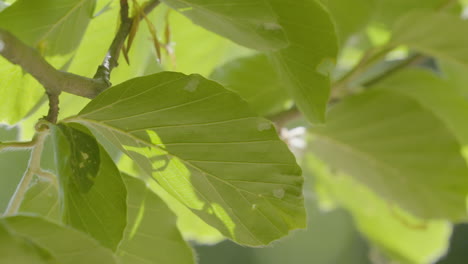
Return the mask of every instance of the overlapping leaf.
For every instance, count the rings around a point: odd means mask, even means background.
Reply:
[[[316,127],[311,130],[316,138],[311,145],[315,153],[334,168],[344,172],[366,185],[391,204],[395,204],[412,214],[421,218],[446,218],[458,221],[466,219],[466,195],[468,191],[468,168],[461,154],[461,146],[446,125],[433,114],[420,105],[417,101],[390,91],[376,90],[351,97],[336,106],[330,113],[330,120],[326,127]]]
[[[103,248],[99,243],[80,232],[73,229],[55,224],[38,217],[18,216],[1,218],[0,222],[10,230],[17,236],[27,240],[31,244],[35,245],[46,253],[56,261],[51,263],[70,264],[79,264],[83,263],[96,264],[117,264],[116,258],[109,249]],[[13,263],[20,263],[17,258]],[[36,262],[24,262],[27,263],[38,263]],[[5,247],[0,247],[3,251]]]
[[[286,91],[282,87],[273,67],[268,59],[265,55],[253,55],[255,56],[246,57],[234,60],[218,68],[211,74],[210,78],[219,82],[227,88],[237,92],[241,97],[247,101],[255,112],[263,116],[276,113],[287,109],[287,104],[290,99]]]
[[[70,60],[70,53],[77,48],[91,18],[94,7],[95,0],[46,0],[42,1],[26,0],[19,0],[0,13],[0,27],[9,31],[29,45],[38,49],[39,53],[46,55],[46,59],[54,66],[60,69]],[[44,94],[44,90],[38,82],[19,67],[12,64],[4,59],[0,58],[0,93],[0,121],[5,121],[11,124],[17,123],[21,119],[30,111]],[[47,55],[60,55],[53,57]]]
[[[340,43],[345,45],[349,37],[363,29],[370,20],[375,10],[376,2],[379,2],[379,0],[320,0],[327,8],[330,12],[337,27],[337,31],[340,38]]]
[[[0,222],[0,263],[9,263],[26,264],[30,263],[41,264],[52,264],[57,263],[48,253],[43,250],[36,245],[19,236],[12,234],[6,225],[2,222]]]
[[[50,181],[42,180],[37,180],[28,190],[25,194],[23,201],[19,210],[20,213],[37,214],[51,220],[60,221],[60,212],[59,203],[58,192],[56,184]]]
[[[83,35],[92,16],[95,4],[95,0],[45,0],[41,1],[29,0],[19,0],[0,13],[0,27],[9,31],[29,45],[34,47],[38,47],[48,55],[57,54],[65,54],[74,50],[78,45]]]
[[[215,82],[209,81],[198,75],[187,76],[179,73],[164,72],[159,74],[134,79],[109,89],[86,106],[77,117],[70,118],[66,122],[78,122],[88,127],[101,140],[105,140],[118,147],[136,162],[144,172],[157,180],[159,184],[207,222],[237,242],[249,245],[263,245],[283,236],[293,229],[304,227],[305,219],[301,190],[302,182],[301,172],[287,146],[279,139],[271,123],[252,114],[244,101]]]
[[[417,0],[376,0],[376,6],[373,18],[377,22],[391,27],[398,19],[404,16],[408,13],[415,11],[422,10],[435,10],[439,8],[448,2],[444,0],[423,0],[425,1]]]
[[[0,211],[4,212],[8,204],[10,199],[14,193],[17,186],[21,179],[23,175],[25,170],[27,169],[30,152],[27,150],[16,150],[10,149],[9,151],[0,151],[0,166],[1,170],[0,185],[2,187],[2,191],[0,193]],[[17,140],[19,132],[19,127],[9,127],[4,125],[0,125],[0,141],[12,141]]]
[[[216,0],[162,0],[167,4],[190,18],[196,23],[210,30],[226,37],[240,44],[254,49],[263,50],[273,50],[287,46],[288,41],[281,26],[278,23],[278,17],[267,2],[262,0],[235,0],[227,2]]]
[[[410,12],[405,16],[398,20],[393,29],[393,37],[390,44],[399,45],[405,45],[424,54],[436,57],[449,61],[468,66],[468,22],[455,14],[430,12],[426,11]]]
[[[110,157],[92,136],[76,128],[61,124],[54,129],[55,151],[57,163],[57,170],[61,191],[63,220],[70,225],[89,234],[106,246],[112,249],[116,248],[122,237],[126,223],[126,189],[118,170]]]
[[[173,57],[167,56],[162,60],[166,70],[176,71],[188,74],[197,73],[206,76],[210,74],[216,66],[233,58],[253,52],[242,46],[237,45],[231,41],[201,27],[195,25],[186,17],[178,13],[171,10],[169,13],[169,22],[171,38],[171,48],[173,51]],[[194,43],[200,43],[204,48],[194,48]]]
[[[240,44],[263,51],[267,51],[275,66],[285,88],[291,93],[299,108],[311,122],[323,122],[325,118],[325,111],[328,99],[330,85],[329,75],[334,66],[337,53],[337,39],[334,26],[328,13],[320,4],[313,0],[284,1],[280,0],[256,1],[237,0],[228,2],[220,0],[164,0],[171,6],[190,18],[197,23]],[[258,30],[265,30],[274,36],[258,34]],[[281,36],[281,45],[277,45],[278,36]]]
[[[396,206],[384,201],[367,188],[347,175],[330,173],[328,167],[310,154],[306,156],[305,165],[314,177],[318,192],[327,199],[331,199],[340,206],[347,209],[353,217],[359,230],[388,257],[401,263],[432,263],[444,254],[448,247],[452,228],[448,221],[440,220],[427,221],[416,218],[406,213]]]
[[[127,197],[128,208],[127,225],[124,237],[118,248],[118,254],[124,264],[167,263],[189,264],[194,262],[194,258],[192,250],[183,239],[176,225],[176,217],[162,200],[148,188],[144,182],[126,175],[124,178],[128,192],[128,199]]]
[[[468,102],[456,89],[449,89],[452,85],[451,81],[440,78],[435,74],[425,70],[412,69],[403,71],[398,73],[384,81],[378,84],[378,88],[390,90],[412,98],[417,101],[425,108],[439,118],[446,126],[465,148],[468,144],[468,125],[466,121],[468,114]]]
[[[122,173],[135,176],[134,177],[144,178],[147,185],[147,187],[163,200],[170,209],[177,217],[177,226],[185,240],[189,241],[193,241],[199,244],[214,244],[225,239],[223,235],[216,229],[212,227],[202,220],[188,208],[176,198],[170,194],[158,184],[150,177],[140,170],[133,160],[126,156],[122,156],[118,162],[118,166]]]

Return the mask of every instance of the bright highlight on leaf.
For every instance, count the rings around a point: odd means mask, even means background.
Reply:
[[[209,81],[198,75],[187,76],[182,74],[166,72],[133,80],[109,89],[90,103],[77,117],[70,118],[66,122],[77,122],[88,127],[99,139],[115,146],[135,161],[146,174],[153,177],[165,189],[208,223],[236,242],[248,245],[264,245],[285,235],[291,230],[304,227],[305,219],[301,188],[302,184],[301,170],[296,164],[294,157],[279,138],[270,122],[255,116],[238,96],[214,82]]]

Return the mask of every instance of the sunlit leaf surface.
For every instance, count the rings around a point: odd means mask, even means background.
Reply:
[[[302,182],[301,171],[287,147],[278,137],[273,126],[269,121],[255,116],[241,98],[214,82],[209,81],[198,75],[187,76],[179,73],[166,72],[132,80],[109,89],[94,100],[76,117],[70,118],[66,122],[78,122],[88,127],[101,140],[105,140],[118,147],[127,155],[132,158],[147,175],[151,175],[164,188],[207,222],[237,242],[249,245],[259,245],[266,244],[287,234],[289,230],[304,227],[305,221],[302,193]]]

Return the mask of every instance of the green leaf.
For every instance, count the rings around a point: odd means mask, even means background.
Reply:
[[[165,72],[158,74],[134,79],[109,89],[104,92],[84,108],[77,117],[70,118],[66,122],[78,122],[88,127],[99,140],[105,140],[118,147],[127,155],[134,160],[143,171],[157,180],[160,185],[208,223],[236,242],[249,245],[261,245],[266,244],[285,235],[292,229],[305,227],[305,216],[301,189],[302,183],[301,171],[287,147],[278,137],[272,124],[266,120],[255,116],[238,96],[219,85],[198,75],[187,76],[179,73]]]
[[[281,26],[278,23],[278,18],[275,13],[267,2],[262,0],[232,0],[228,2],[217,0],[162,0],[167,4],[191,19],[196,23],[216,33],[226,37],[244,46],[259,50],[272,50],[281,48],[288,45],[288,41]]]
[[[269,0],[272,7],[279,18],[279,23],[283,28],[289,41],[289,46],[283,49],[267,53],[275,64],[285,87],[290,93],[301,111],[310,122],[315,122],[320,123],[325,121],[325,112],[329,98],[330,82],[330,74],[335,65],[338,48],[338,42],[333,23],[328,12],[325,11],[322,6],[315,1],[309,0],[299,0],[292,2],[287,2],[280,0]]]
[[[454,14],[440,13],[424,11],[410,13],[400,19],[395,25],[393,31],[393,36],[390,44],[397,45],[406,45],[411,48],[425,54],[453,62],[468,66],[468,21],[464,20],[459,16]]]
[[[55,140],[57,167],[62,200],[61,204],[64,222],[91,235],[105,246],[115,250],[122,237],[126,223],[126,189],[120,174],[112,160],[106,152],[96,141],[93,137],[85,132],[85,128],[79,127],[79,129],[61,124],[52,131]]]
[[[375,9],[376,2],[380,0],[320,0],[327,8],[330,12],[336,25],[338,34],[340,38],[340,43],[343,45],[353,34],[357,33],[363,29],[367,25],[370,20]]]
[[[21,204],[19,211],[21,213],[34,213],[44,217],[51,220],[57,221],[60,219],[59,200],[57,187],[55,183],[45,180],[41,180],[39,179],[28,189]]]
[[[175,61],[166,55],[163,59],[163,64],[167,70],[176,71],[188,74],[197,73],[206,76],[210,74],[216,66],[233,58],[252,53],[252,51],[244,47],[238,45],[214,33],[194,24],[184,16],[175,12],[169,12],[169,24],[171,28],[171,46],[174,52]],[[194,43],[202,43],[203,48],[194,48]]]
[[[422,10],[435,10],[442,6],[442,4],[445,4],[446,0],[423,0],[425,1],[417,0],[376,0],[376,9],[373,16],[374,20],[378,23],[383,24],[388,26],[392,26],[395,22],[397,20],[408,13],[415,11]]]
[[[193,241],[198,244],[207,244],[212,245],[224,240],[224,236],[216,229],[210,226],[202,220],[187,207],[176,198],[170,194],[158,184],[154,180],[152,177],[145,177],[145,181],[148,187],[167,204],[171,211],[175,213],[177,217],[177,226],[186,241]],[[146,174],[138,168],[134,161],[127,156],[122,156],[119,161],[118,166],[122,172],[135,177],[139,176],[141,178]]]
[[[140,180],[126,175],[124,179],[128,192],[128,196],[127,201],[129,210],[127,218],[128,224],[126,228],[125,235],[118,249],[117,254],[121,256],[122,263],[134,264],[159,263],[194,263],[194,258],[192,250],[183,239],[176,225],[176,217],[163,201],[147,187],[145,183]]]
[[[438,65],[441,71],[443,76],[447,81],[449,87],[457,91],[461,95],[466,98],[468,98],[468,86],[465,84],[468,83],[468,75],[466,74],[468,66],[463,65],[456,63],[443,60],[439,60]]]
[[[84,263],[95,264],[117,264],[116,258],[109,249],[103,248],[99,243],[80,232],[73,229],[55,224],[38,217],[22,216],[14,216],[0,219],[0,222],[7,226],[9,230],[33,243],[37,245],[42,249],[46,251],[61,264],[80,264]],[[35,262],[27,262],[30,263],[37,263]]]
[[[2,11],[9,6],[8,4],[2,1],[0,1],[0,13]]]
[[[313,0],[300,0],[292,2],[286,2],[281,0],[255,1],[238,0],[227,2],[220,0],[164,0],[168,4],[204,27],[245,46],[267,52],[277,69],[283,84],[293,97],[299,108],[311,122],[323,122],[325,118],[325,111],[328,101],[330,85],[329,75],[334,66],[337,54],[337,38],[334,26],[329,14],[320,4]],[[274,39],[278,40],[278,35],[287,41],[279,45],[271,45],[272,36],[259,34],[256,30],[263,29],[275,35]],[[251,26],[244,26],[245,22]]]
[[[286,110],[290,99],[288,95],[282,86],[279,79],[276,74],[275,70],[268,59],[265,55],[253,55],[255,56],[246,57],[234,60],[218,68],[211,74],[210,78],[221,83],[225,87],[236,92],[249,103],[253,110],[260,115],[264,116]]]
[[[15,124],[23,118],[33,107],[44,94],[44,91],[39,84],[33,77],[26,73],[18,66],[12,64],[4,58],[0,57],[0,73],[2,77],[0,80],[0,122],[5,122],[9,124]]]
[[[349,97],[330,111],[330,120],[326,127],[316,127],[311,130],[316,138],[311,144],[312,151],[332,167],[349,175],[369,187],[385,200],[400,207],[417,217],[425,219],[445,218],[457,221],[466,219],[466,195],[468,191],[468,168],[461,154],[461,146],[448,128],[437,117],[414,100],[390,91],[373,90],[360,95]]]
[[[95,4],[95,0],[44,0],[40,1],[30,0],[19,0],[0,13],[0,24],[2,28],[9,31],[26,43],[34,47],[38,47],[48,55],[57,54],[65,54],[71,52],[78,46],[83,35],[92,16]]]
[[[26,169],[27,169],[30,151],[26,150],[15,150],[12,149],[0,152],[0,166],[1,170],[0,183],[1,188],[0,195],[0,212],[4,212],[10,200]],[[0,124],[0,141],[15,141],[18,139],[18,135],[20,131],[18,127],[10,127]]]
[[[36,245],[19,236],[12,234],[8,227],[4,223],[0,222],[0,262],[3,263],[28,264],[30,263],[39,264],[47,264],[58,263],[46,252],[40,248]]]
[[[452,229],[449,222],[440,220],[430,221],[418,219],[383,200],[370,190],[349,176],[342,174],[332,174],[326,166],[312,155],[308,154],[306,158],[305,166],[315,178],[316,186],[337,202],[341,206],[347,209],[352,215],[360,232],[366,236],[369,240],[388,256],[399,263],[433,263],[447,251]]]
[[[468,125],[466,121],[468,114],[468,102],[466,98],[462,97],[458,91],[450,89],[451,85],[449,81],[442,79],[435,74],[425,70],[420,70],[414,69],[400,72],[379,83],[377,88],[391,90],[416,100],[425,108],[430,111],[442,121],[452,132],[456,136],[458,140],[465,148],[468,144]]]

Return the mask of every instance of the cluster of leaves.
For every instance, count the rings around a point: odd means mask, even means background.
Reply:
[[[468,167],[464,154],[468,138],[468,129],[464,120],[468,113],[465,70],[468,66],[468,22],[461,17],[463,3],[448,0],[162,0],[157,9],[147,16],[149,31],[142,27],[132,29],[128,60],[112,72],[112,86],[92,100],[61,94],[61,121],[57,124],[40,121],[33,131],[34,124],[48,110],[42,85],[20,67],[0,58],[0,120],[22,127],[22,139],[34,136],[30,162],[16,192],[13,176],[3,175],[2,193],[13,196],[4,217],[0,218],[0,260],[10,263],[194,263],[194,253],[186,241],[213,242],[228,238],[242,245],[261,246],[285,236],[292,230],[306,227],[302,170],[314,181],[314,191],[324,208],[339,206],[350,212],[358,228],[385,258],[405,263],[432,263],[446,251],[453,224],[467,221]],[[0,27],[36,49],[55,68],[91,78],[114,37],[119,15],[119,1],[91,0],[0,1]],[[8,151],[23,144],[2,142],[2,160],[15,156]],[[136,16],[145,3],[133,1]],[[282,127],[281,139],[270,118]],[[288,122],[302,112],[304,118]],[[29,178],[26,188],[20,187]]]

